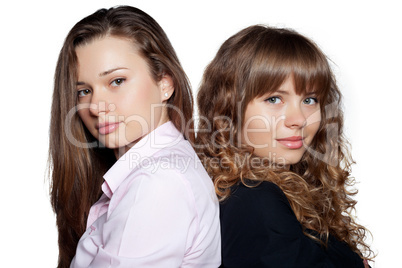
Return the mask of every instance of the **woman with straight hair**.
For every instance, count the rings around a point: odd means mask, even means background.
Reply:
[[[214,182],[216,192],[220,200],[220,212],[222,243],[222,267],[365,267],[372,251],[364,240],[368,231],[357,223],[352,213],[357,202],[351,198],[357,193],[349,188],[354,182],[350,175],[352,161],[343,130],[343,114],[341,108],[341,95],[326,57],[312,41],[292,30],[255,25],[242,30],[225,41],[210,64],[206,68],[197,98],[200,118],[196,146],[200,157]]]
[[[218,202],[210,179],[190,144],[194,139],[192,118],[193,101],[188,79],[168,38],[156,21],[139,9],[127,6],[99,10],[78,22],[68,34],[60,53],[56,68],[50,132],[51,203],[56,214],[59,237],[59,267],[217,267],[220,263],[220,232],[218,214]]]

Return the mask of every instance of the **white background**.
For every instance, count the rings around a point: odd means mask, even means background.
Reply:
[[[58,53],[69,30],[77,21],[102,7],[109,7],[119,4],[130,4],[140,8],[155,18],[166,31],[196,91],[204,68],[212,58],[223,41],[241,29],[252,24],[266,24],[293,28],[314,40],[335,64],[334,69],[341,89],[345,96],[346,132],[353,146],[352,152],[356,163],[352,172],[358,182],[357,209],[358,221],[370,229],[374,237],[372,247],[378,254],[374,267],[401,267],[401,171],[402,134],[401,130],[402,100],[401,71],[402,53],[400,8],[396,1],[241,1],[66,1],[62,2],[16,1],[0,4],[0,73],[1,127],[0,131],[1,151],[1,195],[1,267],[55,267],[57,262],[57,237],[54,217],[49,202],[46,168],[47,164],[48,135],[53,76]]]

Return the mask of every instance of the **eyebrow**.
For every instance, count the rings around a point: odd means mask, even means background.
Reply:
[[[99,74],[100,77],[102,77],[114,72],[115,71],[125,69],[129,69],[125,67],[118,67],[116,68],[110,69]]]
[[[276,93],[277,93],[285,95],[289,95],[289,92],[287,91],[281,90],[277,90],[273,92]]]
[[[103,72],[99,73],[99,77],[102,77],[112,73],[118,70],[129,69],[125,67],[115,67],[117,68],[113,68]],[[77,87],[78,86],[87,84],[85,82],[80,81],[76,82]]]

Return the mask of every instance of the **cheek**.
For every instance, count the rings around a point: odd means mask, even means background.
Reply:
[[[260,148],[268,146],[271,144],[272,135],[273,131],[272,127],[272,122],[268,118],[258,115],[254,115],[246,120],[243,130],[242,136],[243,138],[243,143],[253,146],[255,148]]]
[[[137,115],[142,116],[145,118],[149,118],[152,113],[153,115],[154,110],[153,106],[161,103],[160,97],[157,90],[156,86],[150,83],[143,82],[139,86],[138,84],[134,87],[138,90],[132,90],[128,91],[126,95],[120,102],[118,106],[120,109],[124,108],[126,116]]]
[[[318,109],[315,111],[310,113],[310,114],[306,119],[306,125],[303,131],[309,136],[312,138],[314,137],[318,130],[321,122],[321,113],[320,109]]]
[[[120,101],[117,110],[117,114],[124,117],[126,128],[124,131],[125,138],[121,140],[131,141],[131,142],[148,133],[157,125],[161,116],[161,108],[162,104],[158,98],[157,94],[157,90],[155,86],[147,85],[147,86],[131,92],[124,99]],[[123,128],[119,131],[123,133]]]
[[[86,126],[87,124],[87,123],[89,116],[89,110],[87,109],[82,109],[78,111],[78,115],[79,117]]]
[[[314,139],[317,133],[320,126],[320,121],[314,123],[310,123],[312,124],[306,126],[303,131],[303,136],[307,137],[306,138],[305,143],[307,146],[311,144],[311,143]]]
[[[92,124],[90,124],[91,120],[90,112],[89,109],[82,109],[78,111],[78,115],[81,120],[87,129],[93,134],[94,134],[94,128],[95,127],[91,128]]]
[[[311,111],[307,113],[308,115],[306,117],[306,126],[313,125],[311,124],[319,123],[321,120],[321,113],[320,109],[316,109],[315,111]]]

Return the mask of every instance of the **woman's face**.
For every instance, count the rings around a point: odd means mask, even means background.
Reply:
[[[319,127],[321,119],[320,106],[314,94],[300,95],[296,95],[293,78],[289,77],[276,91],[254,99],[246,106],[245,117],[242,132],[242,142],[255,148],[254,153],[258,156],[269,159],[270,163],[275,164],[279,167],[285,167],[290,164],[298,163],[306,149],[311,143]]]
[[[123,153],[127,150],[127,146],[132,145],[142,137],[150,132],[158,126],[166,122],[167,118],[162,107],[162,102],[168,99],[173,92],[170,78],[166,76],[158,83],[153,80],[147,63],[136,51],[132,42],[125,39],[114,37],[105,37],[100,39],[96,39],[88,44],[77,47],[76,52],[78,60],[78,71],[77,92],[78,114],[91,134],[107,147],[113,149],[124,148]]]

